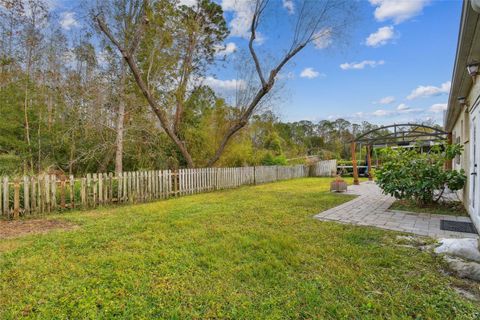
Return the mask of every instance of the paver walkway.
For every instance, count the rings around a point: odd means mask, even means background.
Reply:
[[[366,226],[372,226],[385,229],[412,233],[425,236],[430,236],[436,238],[478,238],[478,235],[468,233],[464,233],[440,230],[440,220],[447,220],[471,222],[470,218],[442,215],[436,215],[420,213],[412,213],[388,209],[395,200],[393,197],[382,194],[381,189],[373,182],[364,182],[357,186],[349,186],[346,193],[360,196],[341,205],[315,215],[315,219]]]

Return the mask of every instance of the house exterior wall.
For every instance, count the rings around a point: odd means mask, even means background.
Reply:
[[[469,92],[467,97],[467,101],[469,109],[467,125],[466,127],[468,131],[466,139],[469,140],[470,138],[470,119],[476,114],[477,127],[479,127],[480,113],[480,104],[479,100],[480,92],[480,77],[477,75],[477,81],[474,82]],[[469,143],[467,143],[468,156],[466,157],[467,161],[467,164],[464,168],[467,176],[468,182],[464,189],[470,190],[470,179],[472,178],[471,174],[470,174],[473,168],[470,168],[470,161],[471,163],[470,154],[471,152]],[[472,212],[469,210],[470,217],[478,230],[480,230],[480,216],[478,212]],[[472,199],[469,196],[467,190],[467,199],[469,200],[464,202],[468,210],[468,205]],[[477,171],[480,172],[480,168],[477,168]],[[480,141],[478,138],[477,137],[477,141]],[[476,143],[480,145],[480,142]]]
[[[480,11],[477,6],[472,7],[472,0],[464,0],[463,2],[458,41],[449,97],[448,100],[448,106],[444,116],[444,126],[446,131],[452,134],[452,138],[453,142],[458,142],[464,146],[463,154],[455,160],[452,166],[455,170],[464,169],[467,177],[467,182],[463,190],[459,192],[460,199],[462,200],[478,230],[480,230],[480,151],[480,104],[479,100],[480,92],[480,74],[474,78],[470,75],[467,66],[473,63],[480,61]],[[470,136],[473,132],[472,122],[475,118],[476,136],[476,155],[472,154],[473,142]],[[459,97],[465,97],[467,101],[466,106],[460,104]],[[474,157],[479,168],[473,168]],[[471,193],[475,182],[475,194]],[[475,197],[475,209],[471,208]],[[476,176],[470,174],[474,171],[478,172]]]
[[[469,91],[467,96],[468,112],[464,106],[457,119],[452,130],[452,141],[455,143],[459,143],[465,147],[461,156],[453,160],[452,168],[455,170],[463,169],[467,177],[467,181],[464,188],[456,193],[462,201],[477,229],[480,230],[480,218],[479,213],[471,212],[470,207],[471,202],[470,193],[470,186],[472,175],[470,174],[473,170],[470,168],[471,158],[470,132],[471,120],[474,115],[480,120],[480,75],[479,80],[475,82]],[[478,170],[480,174],[480,168]]]
[[[459,198],[463,203],[466,209],[468,210],[469,200],[469,181],[470,177],[469,170],[470,155],[469,134],[469,112],[462,112],[455,123],[454,127],[452,131],[452,142],[461,144],[463,147],[463,152],[460,156],[453,160],[452,168],[455,170],[463,169],[467,177],[467,181],[464,188],[457,192]]]

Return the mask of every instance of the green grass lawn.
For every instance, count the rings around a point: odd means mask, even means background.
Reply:
[[[332,179],[308,178],[186,197],[147,204],[69,213],[49,218],[62,218],[79,225],[77,229],[51,232],[45,234],[0,241],[0,319],[34,318],[39,319],[129,318],[134,319],[203,319],[207,318],[254,319],[384,319],[388,318],[447,319],[479,319],[479,307],[460,297],[450,286],[458,280],[440,273],[442,266],[439,259],[413,248],[395,246],[396,233],[370,228],[358,227],[314,220],[314,214],[349,200],[351,196],[328,193],[328,184]]]
[[[395,210],[406,211],[420,213],[425,213],[446,215],[461,216],[469,216],[465,208],[461,202],[457,201],[436,203],[429,205],[421,207],[411,201],[405,200],[396,200],[389,209]]]

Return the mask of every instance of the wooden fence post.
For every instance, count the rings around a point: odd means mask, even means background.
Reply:
[[[120,172],[117,176],[117,203],[121,203],[122,202],[123,194],[123,172]]]
[[[98,176],[98,201],[99,205],[102,205],[104,201],[104,179],[103,179],[104,177],[102,173],[99,173]]]
[[[3,214],[7,217],[8,217],[10,213],[9,200],[9,181],[8,177],[4,177],[3,180]]]
[[[70,201],[70,207],[71,209],[75,208],[75,180],[73,176],[74,175],[70,175],[69,179],[70,181],[69,185]]]
[[[62,210],[66,208],[66,178],[63,174],[60,178],[60,207]]]
[[[36,181],[35,177],[30,177],[31,191],[31,212],[33,213],[37,213],[38,208],[37,197],[36,192],[37,192],[36,188],[37,184],[37,179]]]
[[[97,175],[95,172],[92,177],[93,181],[92,185],[93,189],[93,207],[96,207],[97,205],[97,190],[98,182]]]
[[[14,219],[18,219],[19,218],[20,208],[20,181],[18,178],[14,180],[14,202],[13,217]]]
[[[85,194],[86,198],[86,206],[87,208],[90,204],[90,194],[91,180],[92,178],[90,173],[88,173],[86,179],[86,190]]]
[[[133,174],[130,170],[130,172],[128,172],[128,188],[127,197],[128,202],[133,203],[134,199],[134,194],[133,196],[134,191]]]
[[[30,208],[30,179],[26,176],[23,177],[23,181],[24,189],[23,187],[24,197],[23,196],[24,203],[24,207],[23,205],[24,213],[25,215],[29,214],[31,209]]]
[[[50,177],[49,175],[45,175],[44,180],[45,188],[44,193],[45,191],[45,203],[46,211],[49,212],[51,211],[50,202]]]
[[[53,175],[51,177],[51,183],[52,181],[51,188],[51,205],[53,210],[56,210],[57,206],[57,182],[56,177],[57,176]]]
[[[41,214],[45,212],[45,194],[44,185],[45,187],[44,180],[44,176],[39,176],[37,180],[37,187],[38,185],[37,194],[37,205]]]
[[[80,194],[82,208],[86,208],[88,204],[87,203],[87,179],[85,178],[83,178],[81,179]]]
[[[173,194],[176,198],[179,188],[179,184],[177,179],[178,177],[178,172],[180,171],[174,170],[173,169],[171,176],[173,180]]]

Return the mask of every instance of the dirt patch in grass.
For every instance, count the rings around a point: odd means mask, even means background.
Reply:
[[[59,220],[43,219],[31,219],[27,220],[5,221],[7,220],[0,221],[0,239],[14,238],[30,234],[34,234],[45,233],[55,229],[71,229],[77,227],[74,224]]]
[[[446,215],[461,216],[468,216],[468,214],[461,202],[457,201],[441,202],[429,205],[423,206],[419,206],[415,203],[411,201],[405,200],[396,200],[389,209],[394,210],[406,211],[420,213],[425,213]]]

